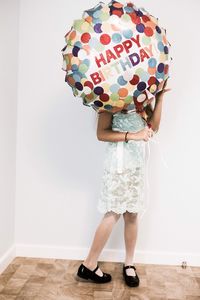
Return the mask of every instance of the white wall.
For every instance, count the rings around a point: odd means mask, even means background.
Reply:
[[[81,105],[81,101],[73,97],[70,88],[64,83],[64,73],[61,69],[62,61],[61,50],[65,44],[64,35],[69,29],[74,19],[80,17],[82,11],[95,5],[97,1],[45,1],[21,0],[20,21],[19,86],[18,100],[17,163],[16,234],[17,255],[75,258],[83,259],[91,243],[96,227],[102,216],[96,209],[98,192],[101,178],[105,144],[97,141],[95,134],[95,112]],[[173,65],[171,69],[171,79],[169,83],[173,90],[164,100],[162,121],[157,138],[160,143],[169,168],[167,170],[162,163],[157,146],[152,144],[151,149],[150,174],[150,207],[140,223],[135,260],[140,262],[171,263],[180,263],[185,259],[189,264],[200,265],[200,242],[197,238],[197,230],[200,226],[199,209],[199,192],[197,174],[199,164],[198,121],[200,104],[198,100],[199,95],[198,86],[200,64],[198,58],[200,43],[198,39],[198,30],[200,23],[198,15],[200,4],[198,0],[191,0],[189,7],[187,0],[165,1],[160,6],[160,1],[139,1],[135,4],[143,5],[154,15],[159,17],[168,32],[168,36],[173,48]],[[123,260],[123,220],[121,219],[115,228],[100,258],[107,260]]]
[[[14,218],[15,196],[15,175],[16,153],[16,130],[17,108],[17,81],[18,59],[18,26],[19,0],[9,0],[5,1],[0,1],[0,270],[6,261],[13,253],[14,237]]]

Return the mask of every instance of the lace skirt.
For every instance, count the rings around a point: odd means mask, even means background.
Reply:
[[[141,140],[132,140],[127,143],[123,142],[108,142],[106,147],[102,180],[101,187],[99,195],[97,208],[100,213],[105,213],[109,211],[112,211],[116,213],[121,214],[127,211],[135,213],[138,212],[143,212],[145,208],[144,192],[145,188],[145,141]]]

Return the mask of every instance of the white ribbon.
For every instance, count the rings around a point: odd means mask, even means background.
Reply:
[[[149,170],[150,152],[150,143],[153,143],[158,145],[159,153],[162,162],[165,167],[165,168],[169,169],[169,167],[165,159],[162,151],[160,146],[160,142],[155,140],[155,137],[151,137],[146,143],[145,141],[146,145],[144,146],[147,146],[148,154],[146,161],[145,170],[145,175],[146,189],[145,191],[147,196],[146,199],[147,199],[145,207],[141,214],[139,214],[139,218],[142,219],[143,216],[147,210],[147,209],[149,206],[149,192],[150,194],[149,181],[148,174]],[[117,171],[119,174],[123,172],[123,166],[124,148],[124,143],[123,141],[121,142],[117,142]],[[117,128],[113,128],[113,130],[120,130]],[[142,198],[142,193],[140,195]]]
[[[169,167],[165,159],[162,151],[160,145],[159,141],[156,141],[154,136],[151,136],[147,142],[145,142],[148,150],[148,154],[145,167],[145,175],[146,189],[145,189],[147,197],[146,198],[146,204],[144,210],[139,215],[139,219],[142,219],[143,216],[147,210],[147,209],[149,206],[149,194],[150,192],[148,174],[149,169],[150,153],[150,142],[158,145],[159,153],[162,162],[165,167],[165,168],[169,169]],[[117,142],[117,171],[119,174],[123,172],[123,167],[124,147],[124,143],[123,141],[121,142]],[[117,131],[119,131],[119,128],[112,128],[112,130]],[[128,112],[129,113],[135,111],[134,109]],[[140,193],[140,197],[142,197],[142,193]],[[130,140],[129,143],[131,142]]]
[[[164,160],[164,156],[160,146],[160,143],[157,141],[152,136],[147,142],[148,153],[148,157],[146,163],[145,170],[145,174],[146,190],[145,189],[147,197],[146,198],[146,204],[144,209],[140,215],[139,213],[139,219],[143,219],[142,218],[147,210],[147,209],[149,206],[150,199],[149,195],[150,193],[150,189],[148,173],[149,169],[150,153],[150,142],[152,142],[158,145],[159,152],[162,162],[165,167],[165,168],[169,169],[169,167],[165,159]]]

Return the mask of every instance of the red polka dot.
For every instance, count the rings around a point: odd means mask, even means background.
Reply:
[[[141,18],[139,16],[138,17],[134,11],[133,13],[131,13],[129,14],[131,18],[133,23],[136,24],[140,24],[141,22]]]
[[[88,43],[91,38],[91,35],[88,33],[83,33],[81,37],[81,41],[84,43]]]
[[[89,81],[86,81],[84,84],[84,86],[86,86],[90,88],[92,91],[93,87],[93,83]]]
[[[121,17],[123,15],[123,11],[119,10],[113,10],[112,13],[114,15],[118,15],[116,16]]]
[[[148,27],[146,27],[144,31],[144,33],[147,34],[145,35],[149,37],[153,36],[154,33],[152,28]]]
[[[154,77],[150,77],[148,81],[149,86],[150,86],[156,83],[156,78]]]
[[[148,16],[144,15],[143,14],[142,19],[145,23],[151,20],[150,19]]]
[[[100,99],[104,102],[108,101],[109,99],[109,95],[104,93],[105,94],[101,94],[100,97]]]
[[[139,76],[136,75],[135,74],[130,82],[130,84],[135,85],[137,85],[138,84],[140,80]]]
[[[169,66],[167,65],[165,65],[164,72],[166,74],[168,74],[169,68]]]
[[[100,42],[104,45],[108,45],[110,43],[111,39],[109,35],[107,34],[102,34],[100,38]]]

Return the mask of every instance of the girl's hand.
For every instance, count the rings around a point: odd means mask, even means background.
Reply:
[[[141,140],[148,141],[150,137],[152,137],[154,132],[153,131],[152,129],[147,126],[144,126],[146,127],[141,130],[137,132],[130,132],[130,136],[129,139],[134,140]]]
[[[171,90],[171,88],[165,88],[167,87],[167,83],[168,79],[166,79],[163,83],[162,81],[160,88],[162,88],[162,90],[156,94],[156,100],[158,100],[163,97],[163,95],[167,92]]]

